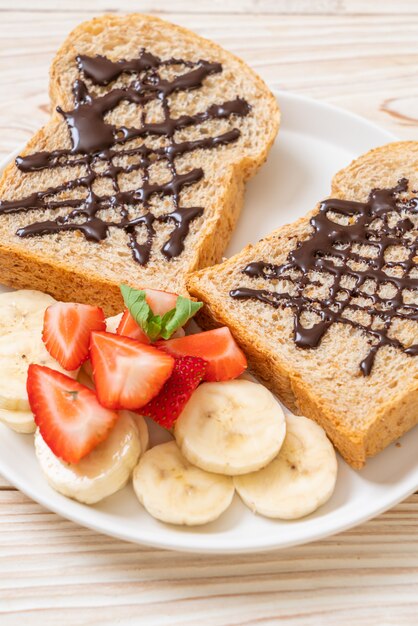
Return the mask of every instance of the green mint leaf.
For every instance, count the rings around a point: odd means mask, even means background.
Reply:
[[[126,306],[129,310],[132,316],[138,325],[147,335],[152,342],[159,337],[161,330],[161,326],[162,320],[161,316],[155,316],[146,301],[146,292],[141,290],[136,290],[126,285],[120,285],[120,289]]]
[[[159,338],[169,339],[176,330],[185,325],[188,320],[196,314],[199,309],[203,306],[203,303],[193,301],[187,298],[181,296],[177,296],[176,307],[164,314],[164,316],[155,315],[146,301],[146,291],[134,289],[126,285],[122,284],[120,288],[125,304],[134,319],[139,326],[147,335],[152,342]]]
[[[176,308],[171,310],[163,316],[162,321],[161,337],[164,339],[169,339],[176,330],[185,325],[188,320],[192,318],[203,305],[201,302],[195,302],[187,298],[180,296],[178,296],[176,303]]]

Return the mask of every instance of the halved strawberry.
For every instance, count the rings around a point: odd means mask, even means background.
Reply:
[[[154,315],[158,315],[162,316],[166,313],[172,309],[176,307],[178,295],[173,293],[159,290],[151,289],[144,289],[146,296],[146,301],[150,307]]]
[[[123,314],[119,324],[116,331],[117,334],[138,340],[142,343],[149,344],[150,340],[146,334],[139,326],[134,319],[128,309],[126,309]]]
[[[28,367],[27,390],[30,405],[36,423],[43,438],[54,454],[69,463],[76,463],[105,439],[118,418],[118,413],[105,408],[99,404],[95,393],[83,385],[68,376],[44,366],[32,364]]]
[[[155,397],[137,413],[148,416],[156,422],[167,429],[171,428],[194,391],[202,380],[206,371],[208,363],[200,358],[187,356],[176,358],[174,368],[172,373],[157,396]]]
[[[158,315],[162,316],[169,311],[176,307],[177,298],[178,298],[177,294],[151,289],[144,289],[146,296],[146,302],[150,307],[154,315]],[[145,343],[150,343],[148,336],[146,334],[139,326],[128,310],[125,310],[120,322],[116,331],[117,334],[129,337]]]
[[[209,363],[204,378],[207,381],[221,381],[233,379],[240,375],[247,368],[247,361],[245,356],[236,343],[228,327],[223,327],[217,329],[187,336],[158,342],[158,347],[163,350],[175,356],[191,356],[200,357]]]
[[[57,302],[47,308],[45,312],[42,338],[49,353],[61,364],[63,368],[70,371],[78,368],[88,357],[90,335],[92,331],[100,331],[105,330],[105,317],[101,308],[84,304]]]
[[[165,382],[170,376],[174,366],[174,359],[156,348],[139,342],[133,339],[106,332],[93,332],[91,336],[90,351],[94,380],[98,398],[103,406],[114,409],[132,409],[141,408],[157,395]]]

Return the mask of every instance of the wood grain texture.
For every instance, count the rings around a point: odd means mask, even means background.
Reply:
[[[246,60],[273,86],[343,106],[387,127],[401,138],[418,139],[418,15],[340,16],[248,15],[186,14],[174,13],[164,16],[218,42]],[[46,121],[48,108],[47,90],[49,65],[55,51],[62,40],[79,21],[91,17],[93,12],[48,12],[13,11],[1,13],[0,30],[0,158],[29,139],[33,132]],[[138,11],[145,3],[139,2],[134,4]],[[67,2],[61,2],[60,7],[72,5]]]
[[[228,557],[192,556],[142,548],[93,533],[47,511],[12,488],[0,476],[0,626],[144,625],[149,626],[265,626],[281,624],[292,626],[416,626],[418,611],[418,495],[359,528],[308,546],[264,554]],[[385,126],[404,139],[418,139],[418,1],[336,0],[137,0],[0,0],[0,158],[21,144],[48,118],[47,76],[50,60],[63,38],[79,22],[105,10],[150,12],[174,21],[216,41],[244,58],[273,86],[340,105]]]
[[[45,12],[60,12],[75,11],[79,12],[104,11],[110,12],[127,11],[142,11],[148,13],[192,13],[200,14],[204,13],[223,14],[227,13],[248,14],[275,14],[322,15],[369,14],[373,15],[390,14],[418,14],[418,6],[416,0],[402,0],[385,2],[378,0],[197,0],[87,0],[74,0],[70,2],[66,0],[15,0],[12,4],[7,0],[0,0],[0,10],[33,10]]]
[[[3,626],[15,624],[51,626],[73,626],[77,624],[128,625],[214,626],[288,624],[299,626],[317,626],[322,623],[344,626],[416,624],[418,609],[418,495],[414,496],[393,510],[358,528],[322,542],[278,552],[231,557],[199,556],[146,549],[117,541],[81,528],[46,511],[17,492],[0,492],[0,622]]]
[[[8,483],[4,477],[0,474],[0,490],[6,490],[11,488],[10,483]]]

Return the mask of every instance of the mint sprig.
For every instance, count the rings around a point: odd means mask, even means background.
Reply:
[[[160,338],[169,339],[177,329],[185,325],[188,320],[192,318],[203,305],[201,302],[195,302],[187,298],[180,296],[177,297],[176,306],[162,316],[154,314],[151,308],[146,301],[146,292],[142,290],[137,290],[132,288],[127,285],[121,284],[120,288],[125,304],[134,319],[138,325],[147,335],[151,341],[155,341]]]

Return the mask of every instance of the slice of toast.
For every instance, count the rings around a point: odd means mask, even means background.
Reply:
[[[120,310],[122,303],[117,285],[123,282],[135,287],[151,287],[186,293],[185,277],[188,272],[218,262],[228,242],[243,203],[244,184],[264,161],[278,131],[279,112],[275,98],[263,82],[246,64],[217,45],[189,31],[156,18],[138,14],[122,16],[106,15],[83,23],[70,34],[55,57],[51,70],[50,93],[52,116],[46,125],[30,140],[15,163],[8,165],[0,182],[0,248],[1,282],[13,287],[39,289],[59,299],[99,304],[110,314]]]
[[[207,304],[204,321],[206,325],[227,324],[248,356],[255,374],[280,397],[291,410],[314,419],[323,426],[342,456],[355,468],[362,468],[368,456],[376,454],[418,422],[418,142],[398,142],[368,152],[334,176],[330,199],[319,205],[307,216],[279,229],[220,265],[192,274],[188,282],[189,291]],[[375,189],[393,190],[380,192]]]

